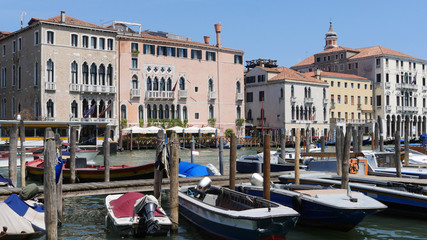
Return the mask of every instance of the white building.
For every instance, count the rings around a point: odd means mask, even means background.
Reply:
[[[246,123],[256,126],[269,127],[275,129],[283,129],[288,137],[295,136],[296,129],[301,129],[303,133],[307,129],[311,129],[311,136],[318,136],[327,135],[329,123],[328,92],[328,84],[318,79],[306,76],[293,70],[283,67],[262,67],[258,66],[248,71],[245,76],[246,110]]]
[[[357,75],[367,78],[373,82],[374,86],[372,91],[375,120],[379,115],[383,120],[383,130],[386,138],[392,138],[396,130],[400,130],[401,137],[404,133],[404,122],[406,118],[409,122],[410,126],[410,135],[416,137],[426,132],[426,119],[427,107],[426,103],[427,93],[426,76],[427,78],[426,60],[421,59],[380,46],[361,48],[356,49],[338,46],[336,33],[332,30],[332,22],[330,28],[326,35],[324,51],[313,55],[293,66],[292,69],[302,72],[309,72],[319,69],[324,71],[345,73]]]

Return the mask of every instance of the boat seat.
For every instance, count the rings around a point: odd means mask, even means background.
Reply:
[[[295,190],[295,192],[297,192],[301,193],[305,195],[308,195],[312,197],[316,197],[316,195],[321,194],[344,194],[348,191],[345,189],[324,189],[320,190]]]

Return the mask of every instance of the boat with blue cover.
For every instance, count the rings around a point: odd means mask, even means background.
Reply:
[[[295,210],[267,200],[242,193],[227,188],[216,186],[211,186],[210,178],[206,177],[201,180],[197,186],[191,186],[181,187],[178,192],[179,202],[179,211],[181,215],[197,226],[210,233],[218,237],[229,239],[284,239],[287,232],[293,228],[298,220],[299,214]]]

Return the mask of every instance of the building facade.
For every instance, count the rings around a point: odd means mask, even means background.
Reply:
[[[209,37],[204,36],[205,42],[197,42],[185,37],[163,32],[157,32],[147,31],[139,32],[131,30],[126,23],[115,23],[109,27],[117,31],[119,74],[119,85],[120,119],[126,119],[128,125],[146,125],[155,122],[170,122],[173,118],[190,126],[202,127],[210,125],[220,129],[222,135],[228,127],[236,131],[236,119],[244,119],[243,76],[243,51],[222,47],[220,40],[221,24],[215,24],[217,40],[216,44],[209,43]]]
[[[283,130],[288,139],[292,139],[295,135],[297,129],[301,129],[303,133],[309,128],[311,136],[327,136],[329,127],[329,95],[328,84],[321,80],[301,74],[285,67],[271,67],[257,66],[247,72],[245,76],[246,112],[246,122],[255,126],[264,127]]]
[[[410,127],[410,136],[417,137],[426,132],[426,110],[427,87],[426,83],[427,71],[426,67],[427,61],[393,50],[380,46],[362,48],[354,49],[337,45],[337,35],[333,30],[331,25],[325,39],[326,40],[324,51],[313,55],[293,66],[292,69],[302,72],[310,72],[319,69],[324,71],[351,74],[364,77],[370,80],[373,86],[372,91],[372,101],[374,108],[375,120],[379,115],[383,121],[383,130],[386,138],[393,138],[395,130],[400,130],[401,137],[404,133],[404,122],[408,120]]]
[[[31,120],[61,121],[108,121],[117,126],[115,107],[113,107],[116,100],[116,66],[115,31],[82,21],[65,15],[64,11],[59,16],[48,19],[39,19],[33,18],[29,21],[28,26],[12,33],[3,34],[0,40],[1,51],[0,62],[1,75],[0,98],[0,119],[15,119],[18,113],[26,113]],[[110,108],[103,113],[110,103]]]

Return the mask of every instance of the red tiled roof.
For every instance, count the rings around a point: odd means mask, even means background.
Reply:
[[[419,60],[424,60],[393,50],[380,46],[369,47],[363,48],[354,49],[346,47],[342,47],[341,46],[333,48],[332,48],[316,54],[321,54],[340,51],[344,51],[342,50],[357,52],[357,54],[349,58],[350,59],[355,59],[367,57],[385,55],[389,55],[401,57],[411,58]],[[309,65],[314,64],[315,58],[314,60],[314,55],[311,56],[293,66],[294,67]]]
[[[110,29],[98,25],[83,21],[84,20],[77,19],[66,15],[65,18],[65,24],[70,25],[85,27],[95,28],[112,30],[114,29]],[[47,19],[32,18],[29,22],[28,24],[30,25],[35,22],[44,21],[44,22],[61,23],[61,15]]]
[[[303,74],[288,68],[284,67],[277,67],[279,68],[274,68],[280,73],[267,81],[287,80],[300,81],[315,83],[320,84],[328,84],[323,81],[312,77],[303,75]]]
[[[364,80],[369,80],[367,78],[352,74],[339,73],[335,72],[329,72],[323,71],[319,74],[322,76],[330,77],[345,78],[357,79]],[[302,73],[307,76],[313,77],[315,76],[315,72],[305,72],[307,73]]]
[[[4,31],[0,31],[0,38],[2,38],[8,35],[9,33],[10,35],[10,32]]]

